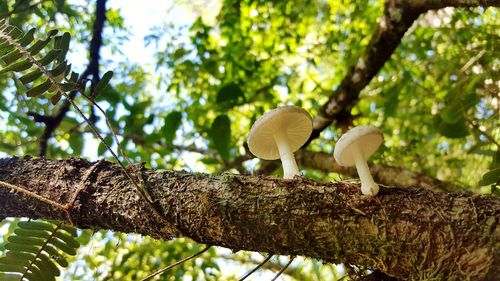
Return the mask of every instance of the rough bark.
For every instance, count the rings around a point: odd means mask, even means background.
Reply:
[[[500,228],[498,224],[500,216],[500,199],[476,195],[439,193],[415,188],[382,188],[378,196],[373,198],[361,195],[358,184],[343,182],[319,182],[301,178],[286,180],[276,178],[225,174],[216,176],[178,171],[146,170],[141,172],[149,192],[164,216],[165,223],[161,223],[138,195],[117,165],[104,161],[92,163],[82,159],[74,158],[58,161],[43,159],[9,158],[0,160],[0,180],[26,189],[63,205],[77,199],[67,211],[60,210],[22,194],[0,187],[0,218],[11,216],[67,220],[69,215],[73,223],[80,228],[103,229],[139,233],[161,239],[183,236],[189,237],[198,242],[241,250],[259,251],[285,255],[301,255],[321,259],[327,262],[354,264],[380,270],[392,276],[404,279],[493,280],[500,274]],[[132,173],[139,176],[138,169],[130,169]]]

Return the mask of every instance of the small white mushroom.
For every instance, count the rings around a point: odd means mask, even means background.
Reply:
[[[343,135],[336,144],[334,152],[334,157],[338,164],[342,166],[356,166],[357,171],[361,182],[361,190],[364,195],[375,195],[379,192],[379,187],[377,183],[375,183],[370,173],[367,163],[367,159],[376,151],[383,141],[383,135],[380,129],[371,126],[359,126],[350,130]]]
[[[296,175],[300,175],[293,153],[301,147],[308,139],[312,131],[312,119],[308,112],[301,108],[294,106],[288,106],[271,110],[265,114],[253,124],[248,137],[248,145],[251,153],[260,158],[267,160],[273,160],[281,158],[285,179],[291,179]]]

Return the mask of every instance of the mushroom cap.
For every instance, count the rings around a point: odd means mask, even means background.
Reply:
[[[248,145],[252,154],[262,159],[269,160],[280,159],[280,154],[278,148],[273,136],[275,132],[282,130],[287,138],[291,151],[293,152],[299,149],[310,137],[312,130],[312,119],[308,112],[299,107],[293,106],[287,106],[271,110],[266,113],[253,124],[248,136]]]
[[[378,148],[383,143],[383,135],[381,130],[372,126],[358,126],[350,130],[343,135],[341,137],[335,145],[334,157],[338,164],[342,166],[354,166],[355,164],[354,158],[350,151],[355,144],[359,149],[364,159],[368,159]]]

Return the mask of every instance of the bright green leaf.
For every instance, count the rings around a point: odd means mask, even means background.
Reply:
[[[496,183],[500,181],[500,168],[496,169],[494,169],[489,171],[485,173],[479,183],[480,186],[484,186]]]
[[[435,126],[438,132],[444,136],[450,138],[461,138],[467,136],[469,133],[468,128],[463,118],[459,119],[456,123],[448,123],[443,120],[438,116],[436,116],[435,121]]]
[[[34,81],[40,77],[41,77],[43,73],[38,69],[36,69],[28,73],[21,77],[20,76],[20,81],[25,85]]]
[[[245,101],[245,97],[244,93],[240,87],[237,84],[233,83],[229,83],[221,88],[217,94],[216,102],[220,104],[226,104],[230,106],[234,106],[240,104],[241,102]]]
[[[106,146],[102,143],[100,143],[98,147],[98,156],[102,156],[107,150]],[[112,143],[113,143],[113,139],[111,135],[109,135],[104,138],[104,139],[107,144],[111,147]]]
[[[93,93],[92,92],[92,97],[97,97],[108,85],[110,80],[113,76],[114,72],[112,71],[107,71],[102,77],[98,84],[96,86]]]
[[[214,146],[223,159],[227,161],[230,157],[231,130],[230,125],[230,118],[226,115],[219,115],[212,124],[210,131],[210,137]]]
[[[180,126],[182,122],[182,113],[177,111],[172,111],[174,112],[171,112],[166,116],[164,125],[162,128],[162,132],[164,136],[166,144],[168,145],[172,145],[174,139],[177,131]]]
[[[84,143],[82,134],[78,133],[71,133],[69,139],[69,144],[71,148],[76,155],[80,155],[82,152]]]
[[[451,124],[453,124],[457,122],[462,118],[463,118],[463,107],[461,102],[459,101],[453,101],[453,102],[443,108],[443,109],[440,113],[441,119],[445,122]]]
[[[34,87],[27,91],[27,93],[26,93],[28,97],[34,97],[42,94],[48,90],[51,86],[52,84],[50,80],[46,80],[45,82]]]

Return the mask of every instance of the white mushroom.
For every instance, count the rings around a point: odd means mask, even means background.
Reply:
[[[294,106],[288,106],[272,110],[266,113],[253,124],[248,137],[248,145],[251,153],[260,158],[267,160],[273,160],[281,158],[285,179],[291,179],[296,175],[300,175],[293,153],[301,147],[308,139],[312,131],[312,118],[304,109]]]
[[[364,195],[375,195],[379,192],[379,187],[377,183],[375,183],[370,173],[367,163],[367,159],[376,151],[383,141],[383,134],[379,129],[372,126],[359,126],[350,130],[341,136],[335,147],[334,153],[334,157],[340,166],[356,166],[357,171],[361,182],[361,190]]]

